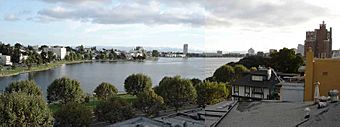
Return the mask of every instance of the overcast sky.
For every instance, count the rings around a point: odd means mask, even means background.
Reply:
[[[181,48],[184,43],[188,43],[190,48],[211,51],[219,50],[228,51],[245,51],[252,47],[257,51],[263,51],[267,52],[270,49],[279,49],[285,47],[292,48],[296,48],[298,44],[303,44],[305,39],[305,32],[311,30],[317,29],[324,19],[328,28],[333,26],[333,49],[339,49],[340,45],[337,37],[340,37],[340,9],[338,0],[329,0],[325,1],[319,0],[111,0],[0,0],[0,41],[11,43],[20,42],[24,44],[37,45],[45,44],[52,45],[78,45],[82,44],[88,46],[129,46],[168,47]]]

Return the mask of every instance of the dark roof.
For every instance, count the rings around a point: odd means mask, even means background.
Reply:
[[[257,70],[259,71],[252,72],[241,78],[232,83],[232,85],[245,86],[262,87],[270,88],[274,87],[274,85],[278,84],[280,82],[278,78],[280,78],[275,75],[274,71],[272,71],[271,76],[269,80],[267,80],[267,70]],[[252,78],[253,75],[265,76],[263,81],[253,81]]]
[[[339,102],[333,103],[328,103],[328,106],[324,108],[318,109],[317,105],[313,105],[313,102],[297,102],[293,103],[283,102],[267,102],[263,101],[261,102],[240,102],[223,118],[221,120],[217,127],[242,127],[246,126],[259,127],[275,126],[276,127],[290,127],[299,126],[303,127],[307,126],[320,127],[336,127],[340,125],[340,120],[339,116],[340,104]],[[305,108],[310,108],[310,118],[305,120],[306,113]]]

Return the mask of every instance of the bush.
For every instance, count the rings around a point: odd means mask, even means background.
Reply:
[[[224,65],[220,67],[214,72],[213,77],[215,77],[215,80],[218,82],[224,82],[222,83],[230,82],[234,80],[235,71],[234,68],[229,65]]]
[[[15,93],[6,93],[2,95],[0,95],[0,126],[25,126],[29,127],[42,126],[52,126],[53,120],[52,114],[46,103],[42,97],[28,95],[25,93],[17,93],[13,92]]]
[[[58,102],[58,101],[65,104],[65,103],[70,102],[79,102],[79,103],[84,101],[84,94],[80,87],[80,82],[76,80],[72,80],[68,78],[64,77],[59,79],[54,80],[50,86],[48,86],[47,93],[48,93],[47,98],[48,101],[51,102]]]
[[[199,105],[204,107],[206,105],[216,104],[217,103],[224,100],[228,95],[227,91],[226,84],[222,83],[212,82],[203,82],[201,85],[197,86],[196,87],[198,98],[197,96],[197,101]]]
[[[127,93],[132,95],[136,95],[144,91],[147,91],[151,89],[152,85],[152,83],[151,78],[143,74],[132,74],[125,79],[124,86]]]
[[[115,88],[112,84],[104,82],[102,83],[97,87],[96,88],[94,91],[95,95],[98,99],[103,100],[103,99],[105,100],[112,96],[116,95],[118,92],[117,88]]]
[[[175,109],[177,110],[184,105],[192,103],[194,103],[197,96],[196,91],[192,84],[190,80],[184,79],[183,80],[180,76],[177,76],[173,77],[164,77],[161,81],[158,87],[156,87],[156,90],[157,94],[163,97],[165,103],[170,106],[173,107],[177,108]]]
[[[63,126],[80,126],[78,127],[85,126],[89,126],[89,125],[92,121],[92,110],[88,107],[87,107],[83,104],[78,103],[74,103],[70,102],[72,103],[68,103],[61,106],[60,110],[58,110],[55,114],[55,118],[58,124],[58,125]]]
[[[29,95],[41,96],[42,94],[42,93],[40,89],[33,80],[23,80],[21,81],[16,81],[11,83],[5,90],[6,93],[21,92],[25,93]]]
[[[118,97],[113,97],[109,99],[99,103],[99,105],[97,105],[95,110],[95,114],[99,121],[114,123],[132,118],[135,115],[132,107],[128,102]]]
[[[134,103],[134,105],[135,107],[148,115],[152,115],[157,113],[161,110],[164,103],[163,99],[162,97],[157,95],[153,90],[149,90],[151,91],[145,91],[137,95],[137,99]]]

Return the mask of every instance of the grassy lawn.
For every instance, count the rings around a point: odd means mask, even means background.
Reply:
[[[131,95],[127,94],[118,94],[118,97],[120,97],[125,100],[126,100],[131,103],[135,100],[136,100],[136,96]],[[99,100],[95,99],[97,98],[92,97],[88,103],[85,103],[85,105],[91,108],[92,109],[93,109],[99,104]],[[50,104],[49,107],[52,111],[53,112],[55,112],[59,110],[60,106],[60,104]]]

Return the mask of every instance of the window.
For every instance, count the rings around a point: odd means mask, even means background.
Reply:
[[[327,76],[328,74],[328,72],[323,72],[322,74],[323,76]]]
[[[252,76],[252,80],[255,81],[263,81],[263,76]]]
[[[245,96],[249,97],[250,95],[250,87],[248,86],[243,87],[245,88]]]
[[[234,95],[239,95],[239,86],[234,86]]]

